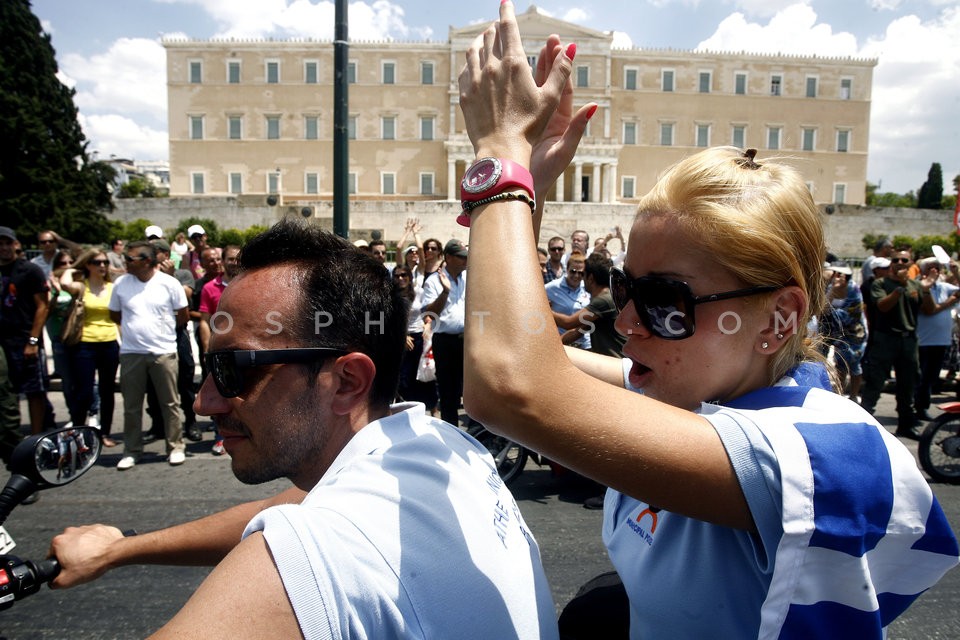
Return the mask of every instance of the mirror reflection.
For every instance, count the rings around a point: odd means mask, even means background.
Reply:
[[[95,428],[79,427],[78,428],[62,429],[46,436],[38,441],[35,452],[36,467],[42,479],[53,485],[61,485],[71,481],[91,468],[98,458],[100,450],[100,442]]]

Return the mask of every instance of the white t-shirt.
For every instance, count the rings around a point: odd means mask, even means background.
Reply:
[[[445,305],[436,321],[433,333],[460,334],[464,333],[465,303],[465,297],[467,277],[467,273],[465,269],[456,280],[443,268],[444,273],[450,281],[450,290]],[[423,310],[440,297],[443,289],[438,274],[425,279],[423,285],[422,304]]]
[[[122,275],[114,284],[108,306],[111,311],[121,312],[121,354],[144,354],[163,355],[177,352],[176,337],[176,312],[187,306],[186,294],[180,282],[170,275],[158,271],[146,283],[131,274]]]
[[[558,637],[554,607],[536,543],[487,451],[463,432],[426,415],[423,404],[411,403],[395,406],[393,415],[365,426],[350,441],[301,505],[283,505],[263,511],[248,524],[244,536],[262,530],[305,638],[432,638],[549,639]]]

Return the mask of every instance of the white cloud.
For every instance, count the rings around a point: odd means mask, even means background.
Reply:
[[[898,9],[901,3],[901,0],[870,0],[870,8],[875,11],[879,11],[888,10],[892,11]]]
[[[149,115],[162,122],[166,121],[166,61],[164,49],[158,41],[141,38],[122,38],[113,43],[107,51],[87,57],[76,54],[66,54],[62,60],[61,71],[66,80],[65,84],[75,83],[77,90],[76,102],[81,111],[92,113],[113,110],[123,112]]]
[[[924,22],[915,16],[906,16],[891,22],[882,37],[868,40],[860,55],[880,58],[875,70],[872,106],[869,174],[872,181],[882,180],[882,190],[895,192],[918,191],[932,162],[941,162],[947,193],[954,177],[960,173],[960,128],[957,124],[957,115],[960,111],[960,49],[956,44],[960,39],[960,7],[946,8],[935,20]]]
[[[817,23],[817,15],[811,7],[802,3],[796,3],[781,10],[765,25],[748,22],[743,13],[734,13],[723,20],[713,35],[699,44],[695,49],[717,51],[743,51],[763,53],[786,53],[800,55],[838,56],[857,55],[856,37],[846,32],[834,33],[829,24]]]
[[[631,37],[627,33],[620,31],[614,31],[613,36],[612,47],[616,49],[628,49],[633,48],[634,45]]]
[[[736,0],[735,6],[749,16],[764,17],[771,17],[789,7],[797,2],[797,0]]]
[[[583,24],[587,22],[590,17],[586,11],[580,8],[574,8],[569,10],[560,18],[562,20],[576,24]]]
[[[167,159],[169,150],[167,132],[144,126],[126,117],[114,114],[85,116],[81,115],[79,119],[84,131],[91,143],[89,149],[98,152],[100,159],[107,159],[111,154],[120,157],[141,160],[152,160]]]

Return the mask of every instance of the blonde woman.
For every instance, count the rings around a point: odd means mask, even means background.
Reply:
[[[598,106],[587,103],[574,112],[570,73],[577,48],[550,36],[531,74],[510,0],[500,4],[500,20],[472,43],[460,79],[460,105],[481,168],[489,157],[512,169],[514,181],[505,191],[485,184],[481,202],[465,198],[470,220],[470,285],[467,294],[465,409],[483,425],[609,487],[604,503],[603,538],[629,601],[629,634],[633,638],[882,637],[889,622],[957,562],[958,548],[951,529],[909,451],[858,405],[833,392],[825,363],[805,334],[812,309],[822,309],[824,242],[818,213],[802,177],[790,167],[734,148],[714,148],[687,158],[668,170],[640,203],[623,268],[612,271],[610,291],[619,310],[616,329],[625,336],[624,360],[563,348],[555,332],[534,330],[552,317],[537,270],[536,248],[542,204],[531,214],[531,205],[569,164],[587,122]],[[587,606],[587,624],[612,618],[600,600]],[[575,637],[576,608],[561,618],[561,636]],[[551,371],[553,383],[544,387],[541,372]]]
[[[94,383],[96,378],[100,402],[100,434],[104,447],[114,447],[117,443],[110,437],[115,403],[115,380],[119,362],[118,326],[110,319],[108,305],[112,289],[109,269],[109,261],[105,252],[97,247],[86,251],[78,258],[73,269],[65,270],[60,279],[61,287],[72,296],[82,296],[85,309],[83,332],[80,343],[68,349],[73,381],[74,399],[71,408],[71,418],[76,425],[82,424],[94,400]]]

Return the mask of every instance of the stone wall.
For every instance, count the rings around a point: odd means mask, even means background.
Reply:
[[[175,228],[181,219],[189,217],[209,218],[217,222],[221,229],[244,229],[254,225],[269,225],[285,216],[307,217],[332,230],[333,209],[331,201],[287,203],[274,206],[267,205],[263,195],[217,197],[183,197],[148,199],[120,199],[112,218],[125,222],[143,218],[168,230]],[[953,231],[951,211],[871,207],[848,205],[820,205],[828,249],[838,255],[854,259],[870,253],[863,249],[861,239],[867,233],[895,236],[949,235]],[[469,230],[454,223],[460,205],[451,201],[351,201],[350,208],[351,238],[370,238],[372,231],[379,231],[388,242],[399,240],[407,217],[418,217],[423,228],[422,238],[435,237],[444,242],[450,238],[468,239]],[[548,203],[539,242],[543,247],[551,236],[557,235],[567,239],[576,228],[586,230],[592,238],[605,235],[619,224],[627,235],[635,212],[635,205],[561,202]],[[619,250],[615,243],[610,249]]]

